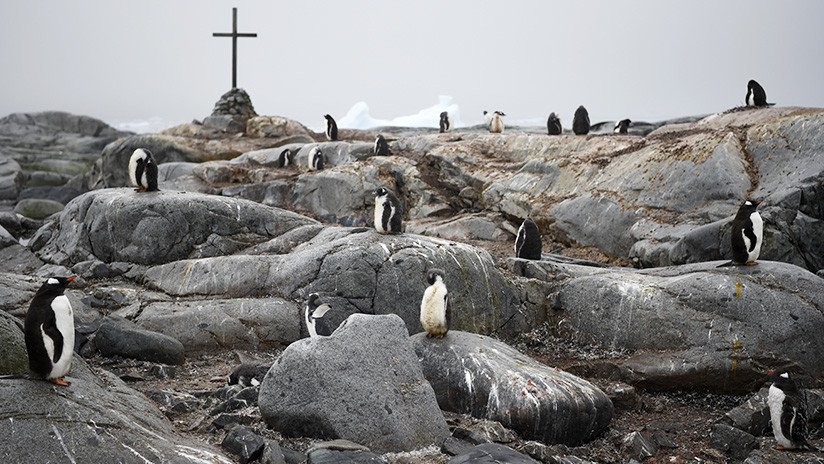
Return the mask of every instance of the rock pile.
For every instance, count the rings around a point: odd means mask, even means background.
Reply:
[[[251,118],[257,116],[249,96],[244,89],[234,88],[221,96],[216,103],[210,116],[204,119],[203,124],[208,127],[225,132],[231,132],[236,133],[245,131],[247,121]]]

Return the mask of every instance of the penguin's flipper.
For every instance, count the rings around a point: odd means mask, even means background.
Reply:
[[[56,363],[59,359],[63,351],[63,345],[64,341],[63,336],[57,327],[56,323],[56,319],[53,311],[48,311],[48,316],[41,326],[43,331],[53,342],[54,349],[52,362]]]
[[[743,233],[745,237],[749,240],[749,246],[747,250],[748,252],[752,252],[755,248],[758,242],[758,239],[755,234],[752,221],[747,221],[743,229]]]
[[[386,225],[385,229],[389,232],[391,231],[390,226],[390,218],[392,214],[392,205],[391,201],[387,198],[383,203],[382,219],[381,220],[382,224]]]
[[[158,191],[158,168],[156,164],[150,159],[145,166],[147,182],[147,191]]]
[[[331,325],[326,317],[322,317],[320,318],[314,319],[315,325],[316,333],[321,336],[330,336],[334,332],[335,328],[331,326]]]

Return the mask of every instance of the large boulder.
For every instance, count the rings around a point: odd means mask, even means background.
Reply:
[[[332,336],[304,339],[289,346],[272,366],[261,384],[259,398],[261,415],[268,425],[283,433],[326,438],[344,438],[381,452],[410,451],[441,442],[448,434],[448,428],[439,408],[432,388],[425,379],[416,358],[403,321],[396,316],[372,316],[352,315]]]
[[[15,374],[21,374],[27,372],[28,368],[28,360],[24,337],[20,322],[4,311],[0,311],[0,375]]]
[[[706,389],[725,392],[742,392],[757,389],[765,379],[768,367],[778,370],[793,368],[816,378],[824,374],[824,337],[824,280],[801,268],[786,263],[762,261],[756,266],[720,267],[721,261],[636,271],[624,268],[600,268],[549,261],[526,261],[512,258],[509,263],[512,270],[518,274],[547,281],[551,286],[550,317],[561,321],[569,336],[586,343],[594,343],[608,349],[623,350],[634,354],[623,364],[638,376],[637,382],[649,388],[664,389]]]
[[[0,154],[0,200],[16,200],[23,183],[23,178],[20,165],[14,160],[6,155]]]
[[[535,325],[534,315],[523,310],[519,295],[497,267],[488,252],[465,244],[410,234],[388,236],[379,234],[374,229],[329,227],[319,232],[308,230],[311,239],[285,249],[281,246],[274,247],[273,255],[242,255],[179,261],[151,268],[145,273],[145,284],[173,296],[211,295],[236,298],[277,296],[290,300],[301,300],[310,293],[316,292],[335,309],[329,316],[337,324],[354,312],[377,314],[395,313],[401,316],[413,334],[422,330],[419,320],[421,298],[428,284],[425,277],[428,269],[435,267],[445,270],[445,283],[449,289],[453,326],[457,329],[481,333],[513,334]],[[210,276],[203,279],[191,276]],[[282,244],[279,238],[272,241]]]
[[[439,406],[445,410],[498,421],[525,438],[555,444],[579,445],[593,439],[606,430],[613,416],[613,405],[605,393],[587,381],[565,372],[539,363],[502,342],[480,335],[451,330],[441,339],[430,339],[423,333],[413,335],[412,341],[426,377],[435,391]]]
[[[314,223],[311,219],[297,214],[247,201],[194,193],[162,191],[149,193],[139,193],[129,189],[104,189],[87,193],[70,202],[61,214],[59,220],[43,227],[32,240],[31,247],[43,259],[52,263],[70,266],[82,261],[95,260],[106,262],[120,261],[147,265],[163,263],[187,258],[230,254],[247,247],[276,237],[298,226]]]
[[[67,379],[71,381],[71,387],[56,387],[48,382],[25,379],[0,379],[0,396],[9,400],[0,402],[0,421],[3,425],[0,435],[0,451],[6,462],[116,462],[134,464],[143,464],[147,462],[232,464],[231,460],[209,445],[194,440],[177,432],[173,426],[151,402],[106,370],[89,367],[82,358],[76,356]]]
[[[167,335],[137,327],[134,323],[126,320],[113,318],[106,318],[101,324],[94,337],[94,343],[97,350],[105,357],[118,356],[152,362],[175,365],[182,364],[184,360],[184,348],[180,341]]]

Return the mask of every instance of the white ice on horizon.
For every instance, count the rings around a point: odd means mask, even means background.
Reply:
[[[117,121],[111,124],[112,126],[119,130],[132,132],[140,134],[153,133],[157,133],[165,129],[181,124],[184,121],[171,121],[161,117],[155,116],[156,117],[151,117],[147,120]]]
[[[464,126],[461,120],[459,106],[452,103],[452,96],[439,95],[437,105],[420,110],[417,114],[401,116],[390,119],[378,119],[371,116],[368,105],[362,101],[358,102],[341,118],[337,121],[338,127],[350,129],[368,129],[383,126],[408,127],[426,127],[439,128],[440,113],[446,110],[449,114],[451,127],[455,128]]]

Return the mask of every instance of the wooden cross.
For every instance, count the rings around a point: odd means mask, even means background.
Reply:
[[[233,29],[231,33],[213,33],[213,37],[232,37],[232,89],[237,88],[237,37],[257,37],[257,33],[237,33],[237,7],[232,8],[233,20]]]

